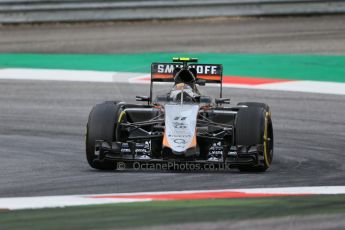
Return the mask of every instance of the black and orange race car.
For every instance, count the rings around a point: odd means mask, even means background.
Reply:
[[[270,166],[273,156],[273,129],[270,109],[267,104],[255,102],[243,102],[230,107],[230,99],[222,97],[222,65],[216,64],[197,64],[197,58],[173,58],[173,63],[152,63],[151,68],[151,75],[150,96],[137,96],[137,101],[141,101],[141,104],[131,104],[119,101],[109,101],[98,104],[91,110],[87,124],[86,141],[86,154],[87,160],[91,167],[102,170],[130,168],[153,169],[201,170],[205,169],[216,170],[234,168],[238,168],[242,171],[264,171]],[[218,83],[220,87],[220,97],[213,100],[210,96],[203,95],[198,91],[198,86],[204,86],[209,83]],[[172,86],[165,94],[156,96],[153,100],[153,85],[157,82],[171,82]]]

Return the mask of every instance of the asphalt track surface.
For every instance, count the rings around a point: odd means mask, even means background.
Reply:
[[[260,101],[268,103],[272,108],[275,136],[275,157],[271,168],[265,173],[240,173],[235,170],[228,172],[140,172],[136,171],[104,172],[91,169],[85,161],[84,141],[85,127],[89,111],[97,103],[107,100],[123,99],[132,103],[135,95],[148,94],[148,85],[35,81],[1,80],[0,85],[0,197],[50,195],[102,193],[176,190],[301,186],[344,185],[345,168],[344,163],[345,135],[344,96],[225,88],[224,95],[232,97],[233,104],[240,101]],[[233,52],[262,53],[292,53],[345,54],[345,42],[344,16],[328,17],[245,19],[220,19],[208,21],[167,22],[113,23],[102,25],[61,25],[10,27],[0,28],[0,52],[108,53],[162,51]],[[217,88],[207,88],[202,89],[206,93],[216,95]]]
[[[339,16],[264,18],[237,18],[233,19],[223,18],[218,18],[207,20],[167,21],[141,22],[66,25],[50,25],[44,26],[0,27],[0,52],[59,53],[128,53],[151,52],[220,52],[243,53],[300,53],[345,54],[345,15]]]
[[[345,109],[344,96],[335,96],[316,94],[294,93],[225,88],[224,95],[233,97],[233,103],[241,101],[262,101],[271,105],[275,132],[275,159],[269,171],[260,174],[240,173],[236,170],[228,172],[159,172],[137,171],[103,172],[91,169],[85,161],[84,142],[85,127],[88,115],[93,105],[104,100],[121,99],[134,99],[133,87],[137,95],[147,95],[148,85],[109,84],[99,83],[75,83],[34,81],[0,81],[0,106],[1,110],[0,123],[0,142],[2,159],[0,163],[0,197],[15,196],[78,194],[177,190],[267,187],[337,185],[344,185],[345,166],[343,161],[344,157],[345,122],[344,113]],[[217,95],[217,88],[204,88],[205,93]]]

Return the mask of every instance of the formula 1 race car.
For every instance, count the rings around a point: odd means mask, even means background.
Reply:
[[[186,169],[188,164],[190,170],[199,169],[205,169],[234,168],[238,168],[242,171],[263,172],[270,166],[273,156],[273,129],[270,109],[267,104],[255,102],[244,102],[229,107],[230,99],[222,97],[222,65],[216,64],[197,64],[197,58],[173,58],[173,63],[152,63],[151,68],[151,75],[150,96],[137,96],[136,100],[143,104],[130,104],[119,101],[106,101],[93,107],[88,119],[86,137],[86,154],[87,160],[91,167],[102,170],[130,168],[137,167],[159,169]],[[207,83],[220,83],[220,97],[214,100],[210,97],[200,93],[197,86],[203,86]],[[163,95],[158,95],[153,99],[153,86],[155,82],[172,82],[171,90]]]

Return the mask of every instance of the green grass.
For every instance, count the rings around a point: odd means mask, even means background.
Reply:
[[[169,224],[180,223],[209,221],[259,219],[261,218],[278,217],[292,215],[301,215],[322,214],[345,213],[345,195],[321,195],[317,196],[297,197],[269,198],[229,199],[178,201],[161,201],[137,203],[85,206],[62,208],[31,210],[12,211],[0,213],[0,229],[5,230],[9,229],[13,230],[18,229],[45,229],[49,230],[60,229],[117,229]]]
[[[104,55],[80,54],[0,54],[0,68],[36,68],[57,69],[80,70],[112,71],[125,72],[138,72],[149,73],[151,62],[171,62],[171,58],[175,56],[179,56],[198,57],[201,64],[202,63],[224,64],[224,75],[231,76],[236,76],[301,80],[329,81],[334,82],[345,82],[345,56],[296,55],[280,54],[245,54],[199,53],[143,53],[139,54],[112,54]]]

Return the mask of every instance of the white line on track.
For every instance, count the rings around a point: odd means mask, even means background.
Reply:
[[[88,205],[124,203],[137,202],[145,202],[155,200],[155,196],[160,195],[164,196],[165,195],[196,195],[196,197],[206,193],[244,193],[248,195],[252,194],[275,195],[279,194],[292,195],[326,195],[345,194],[345,186],[321,186],[319,187],[297,187],[265,188],[243,189],[208,190],[179,191],[159,192],[120,193],[110,194],[77,195],[59,196],[20,197],[16,198],[0,198],[0,209],[10,210],[31,209],[62,207]],[[146,197],[137,197],[144,195]]]
[[[9,69],[0,69],[0,79],[13,80],[39,80],[62,81],[92,82],[103,82],[126,83],[142,83],[146,84],[150,82],[147,80],[151,75],[144,73],[114,72],[90,71],[68,70],[37,69],[20,69],[13,68]],[[286,82],[272,83],[256,85],[223,83],[223,86],[227,87],[272,90],[276,90],[297,92],[316,93],[340,95],[345,95],[345,83],[314,81],[288,81]],[[216,86],[213,84],[208,84],[211,86]]]
[[[128,83],[130,78],[134,78],[146,76],[150,76],[148,74],[136,73],[126,73],[112,72],[90,71],[68,70],[34,69],[0,69],[0,79],[15,80],[38,80],[61,81],[66,81],[89,82],[119,82]]]

